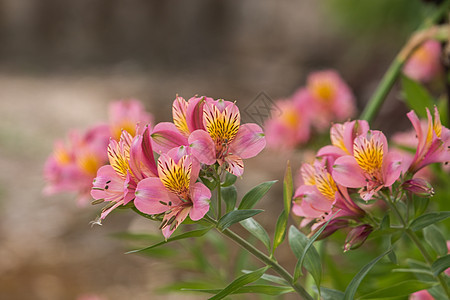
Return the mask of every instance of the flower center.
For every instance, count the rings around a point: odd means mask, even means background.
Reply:
[[[187,107],[188,103],[182,98],[177,96],[172,109],[173,120],[174,124],[179,131],[187,137],[190,133],[187,123],[186,116]]]
[[[378,139],[374,139],[372,135],[369,139],[362,137],[355,139],[354,146],[354,156],[359,166],[367,173],[372,177],[379,178],[380,177],[383,160],[383,143]]]
[[[177,195],[183,200],[189,200],[189,195],[190,179],[192,168],[192,162],[189,163],[186,161],[188,156],[183,156],[177,164],[173,159],[167,157],[167,158],[158,160],[158,173],[161,181],[166,188]]]
[[[317,188],[321,194],[325,196],[328,200],[334,201],[336,192],[337,192],[337,188],[335,182],[331,176],[332,175],[325,170],[316,170],[315,179],[315,183]]]
[[[121,137],[119,142],[115,141],[116,140],[111,140],[108,146],[108,156],[110,164],[113,168],[121,177],[126,178],[127,174],[130,169],[129,165],[130,155],[130,150],[132,139],[132,137],[127,131],[123,130]]]

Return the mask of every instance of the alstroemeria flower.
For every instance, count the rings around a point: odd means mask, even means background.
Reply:
[[[111,131],[111,135],[114,140],[119,140],[122,132],[124,130],[131,134],[133,137],[137,134],[141,134],[141,132],[136,132],[136,129],[142,128],[143,130],[144,126],[136,127],[136,124],[140,124],[143,125],[152,123],[153,116],[146,112],[141,102],[134,99],[128,100],[123,100],[112,102],[109,106],[109,120]]]
[[[147,214],[152,215],[160,214],[164,213],[164,217],[160,227],[166,240],[185,219],[189,215],[192,220],[196,221],[202,219],[209,209],[209,201],[211,197],[211,192],[202,182],[196,182],[200,168],[197,161],[183,149],[175,149],[161,155],[158,160],[158,177],[147,178],[139,182],[136,189],[134,203],[137,209]]]
[[[435,300],[433,296],[426,290],[421,290],[414,293],[409,296],[409,300]]]
[[[173,123],[169,122],[162,122],[157,124],[153,129],[152,134],[152,138],[154,150],[158,153],[163,153],[180,146],[188,146],[188,136],[194,131],[200,129],[204,129],[203,120],[203,106],[206,101],[213,101],[213,99],[208,97],[192,97],[187,102],[184,98],[177,96],[173,103],[172,109]]]
[[[238,107],[232,102],[221,100],[216,101],[207,101],[204,106],[204,125],[206,130],[195,130],[189,137],[188,141],[193,155],[197,158],[199,162],[209,165],[213,164],[217,161],[221,166],[224,165],[227,171],[237,176],[241,176],[243,173],[244,165],[242,159],[250,158],[255,156],[264,148],[266,143],[263,131],[258,125],[252,123],[240,125],[240,113]]]
[[[109,136],[109,128],[105,125],[99,125],[89,129],[84,135],[77,132],[72,132],[69,136],[68,144],[58,140],[55,144],[53,153],[48,159],[44,168],[44,175],[48,185],[44,189],[44,193],[49,195],[65,191],[78,192],[78,203],[83,206],[88,202],[90,189],[92,184],[92,180],[95,176],[97,169],[107,161],[106,149]]]
[[[312,227],[313,231],[321,227],[336,211],[340,210],[321,235],[320,238],[324,238],[340,228],[348,226],[348,221],[351,219],[358,220],[366,213],[352,201],[345,187],[339,186],[333,179],[331,175],[328,171],[325,162],[316,161],[313,165],[305,163],[301,168],[301,173],[303,180],[303,184],[296,191],[293,198],[293,203],[292,212],[297,216],[305,217],[300,226],[305,226],[312,222],[316,222]]]
[[[369,130],[369,124],[364,120],[355,120],[350,122],[346,122],[342,124],[333,124],[330,130],[331,145],[320,148],[317,154],[318,157],[323,157],[325,156],[334,160],[341,156],[349,155],[353,155],[353,143],[356,137],[360,135],[366,135]]]
[[[399,177],[402,170],[402,158],[398,153],[392,152],[388,152],[388,146],[386,138],[381,131],[370,130],[364,135],[360,135],[355,138],[353,146],[353,155],[347,155],[337,158],[333,166],[332,176],[336,182],[343,186],[350,188],[362,188],[360,192],[361,198],[367,201],[371,199],[374,194],[384,187],[390,187]]]
[[[406,75],[411,78],[418,81],[425,82],[429,81],[435,77],[440,72],[442,68],[440,60],[441,52],[441,45],[439,41],[433,40],[428,40],[423,44],[416,50],[414,52],[405,65],[403,70]]]
[[[426,127],[422,125],[414,111],[409,112],[407,115],[411,122],[416,132],[418,143],[416,153],[412,161],[408,171],[414,174],[422,168],[432,163],[443,162],[448,162],[450,159],[450,130],[441,124],[439,113],[435,106],[434,117],[434,122],[429,110],[427,108],[427,113],[428,121]]]
[[[350,89],[337,72],[333,70],[325,70],[312,73],[308,76],[306,89],[311,93],[312,100],[309,104],[317,110],[315,114],[316,118],[314,123],[319,129],[328,128],[330,121],[342,121],[352,116],[356,110],[354,97]]]
[[[93,186],[91,192],[91,196],[98,201],[107,201],[111,203],[103,210],[99,220],[104,219],[110,212],[119,206],[127,204],[135,198],[134,193],[138,182],[145,178],[157,176],[157,171],[150,140],[149,131],[148,126],[144,131],[142,135],[138,135],[133,138],[127,131],[123,130],[119,143],[115,140],[111,139],[108,149],[108,154],[110,165],[105,165],[98,170],[97,175],[93,182]]]
[[[274,149],[291,150],[298,146],[303,144],[309,140],[310,136],[310,119],[311,103],[309,95],[305,89],[301,89],[290,99],[276,101],[275,106],[279,109],[281,113],[267,120],[264,125],[267,142],[268,147]]]

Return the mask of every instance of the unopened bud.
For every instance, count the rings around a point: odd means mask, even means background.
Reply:
[[[430,197],[434,195],[434,190],[430,183],[429,183],[425,180],[421,178],[416,178],[405,181],[402,185],[402,188],[407,191],[411,192],[416,195],[422,197]]]
[[[363,224],[352,229],[347,236],[345,242],[344,248],[344,252],[348,251],[349,250],[353,250],[358,248],[365,242],[367,238],[373,230],[372,226],[368,224]]]

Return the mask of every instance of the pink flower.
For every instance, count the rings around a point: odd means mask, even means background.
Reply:
[[[258,125],[252,123],[241,125],[239,110],[235,104],[231,102],[222,100],[215,101],[207,101],[204,106],[203,122],[205,130],[199,129],[191,133],[188,140],[193,156],[197,158],[199,162],[209,165],[213,164],[217,161],[220,166],[224,166],[227,171],[237,176],[241,176],[243,173],[244,165],[242,160],[256,156],[265,147],[266,143],[263,131]]]
[[[310,136],[310,113],[311,109],[309,93],[305,89],[301,89],[290,99],[277,101],[275,104],[280,110],[281,114],[266,121],[265,126],[264,124],[268,147],[274,149],[291,150],[300,145],[308,141]]]
[[[109,109],[109,118],[111,131],[111,135],[115,140],[119,139],[123,129],[129,133],[133,136],[139,133],[136,131],[136,124],[142,125],[138,128],[144,128],[144,125],[150,124],[153,118],[150,114],[146,112],[141,102],[135,99],[126,100],[116,101],[110,104]]]
[[[406,75],[411,78],[418,81],[425,82],[429,81],[439,74],[441,70],[441,64],[440,60],[441,52],[441,45],[438,41],[434,40],[428,40],[423,44],[414,52],[405,65],[403,70]]]
[[[53,153],[48,159],[44,168],[44,176],[48,185],[44,188],[44,193],[49,195],[66,191],[78,193],[78,204],[85,205],[89,199],[89,194],[92,182],[98,168],[107,161],[106,149],[109,136],[109,128],[105,125],[99,125],[89,129],[84,135],[77,132],[70,133],[68,143],[57,141],[54,147]]]
[[[203,120],[203,106],[206,101],[213,101],[213,99],[208,97],[192,97],[187,101],[183,98],[177,96],[173,103],[172,109],[173,119],[173,123],[165,122],[158,123],[153,129],[152,134],[153,147],[157,153],[166,152],[173,148],[181,146],[189,146],[188,139],[189,135],[194,131],[200,129],[204,129]]]
[[[429,293],[427,290],[421,290],[414,293],[409,296],[409,300],[434,300],[434,299]]]
[[[321,239],[331,234],[338,229],[343,227],[347,227],[350,219],[358,220],[366,213],[352,201],[345,187],[337,185],[328,170],[324,161],[321,162],[317,161],[313,165],[304,163],[301,168],[301,174],[303,178],[303,185],[299,186],[294,195],[294,200],[292,210],[293,213],[304,218],[301,224],[302,227],[312,222],[315,223],[312,227],[313,231],[319,229],[336,211],[341,210],[329,224],[321,236]]]
[[[108,154],[110,165],[105,165],[98,170],[97,175],[93,182],[93,186],[91,192],[91,196],[98,201],[106,201],[111,203],[104,208],[98,222],[103,219],[113,210],[121,205],[125,205],[135,198],[134,193],[136,189],[137,183],[145,178],[157,176],[157,171],[150,140],[149,130],[147,126],[142,135],[137,135],[133,138],[128,132],[124,130],[119,141],[111,139],[108,149]]]
[[[138,183],[135,194],[136,196],[134,203],[137,209],[149,215],[164,214],[161,228],[166,239],[168,238],[185,219],[189,215],[192,220],[196,221],[202,219],[209,209],[209,201],[211,197],[211,192],[203,183],[196,182],[199,173],[200,167],[197,161],[190,155],[188,155],[186,147],[181,147],[173,149],[167,153],[163,153],[158,160],[158,173],[159,177],[152,177],[144,179]]]
[[[320,129],[328,128],[330,121],[343,121],[353,115],[356,110],[354,97],[350,89],[337,72],[333,70],[325,70],[312,73],[307,78],[307,88],[312,98],[310,105],[312,105],[316,111],[315,115],[314,124]]]
[[[415,130],[418,141],[417,149],[414,157],[409,167],[408,171],[414,174],[415,173],[424,167],[432,163],[443,162],[448,162],[450,159],[450,130],[443,126],[442,126],[437,108],[435,106],[434,121],[429,110],[427,108],[427,113],[428,121],[426,126],[423,126],[414,111],[409,112],[407,115],[411,122]]]
[[[347,155],[337,158],[333,166],[332,176],[336,182],[343,186],[350,188],[361,188],[360,193],[361,197],[366,201],[371,199],[374,194],[384,187],[389,187],[398,179],[401,173],[402,169],[401,165],[402,161],[401,156],[393,152],[388,152],[388,147],[386,138],[382,132],[370,130],[366,134],[357,136],[354,141],[353,148],[353,155]]]

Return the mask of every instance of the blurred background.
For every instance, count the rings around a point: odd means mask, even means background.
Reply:
[[[103,226],[90,227],[89,223],[98,213],[99,207],[78,208],[74,195],[67,194],[45,197],[41,194],[44,183],[42,172],[45,159],[51,152],[54,139],[63,138],[72,127],[81,130],[107,119],[107,104],[115,99],[134,98],[142,100],[158,122],[171,119],[171,104],[176,94],[188,98],[196,94],[237,101],[238,106],[245,108],[262,90],[273,99],[287,97],[303,84],[309,72],[329,68],[336,69],[353,90],[360,110],[370,96],[392,59],[432,6],[416,0],[396,0],[360,1],[354,0],[288,1],[249,0],[241,1],[74,0],[0,0],[0,171],[0,299],[73,299],[92,294],[108,299],[176,299],[176,294],[159,294],[158,288],[190,273],[179,272],[156,254],[150,258],[134,255],[123,255],[131,246],[110,236],[127,230],[157,233],[157,225],[146,221],[131,212],[115,213],[108,217]],[[266,151],[258,157],[248,161],[244,179],[237,183],[242,194],[261,181],[282,178],[287,157]],[[372,127],[390,131],[408,127],[405,108],[395,89]],[[281,184],[277,184],[261,204],[266,209],[277,212],[258,218],[261,223],[271,228],[281,208]],[[288,249],[279,248],[287,253],[282,263],[290,267],[295,259]],[[299,167],[302,155],[292,156],[294,169]],[[183,298],[204,299],[204,295],[184,294]],[[217,266],[218,270],[229,268],[225,263]],[[215,250],[207,248],[213,258],[217,254]]]

